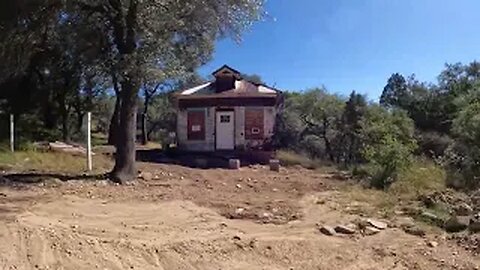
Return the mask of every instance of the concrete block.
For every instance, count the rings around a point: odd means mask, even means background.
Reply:
[[[270,166],[270,170],[272,171],[279,172],[280,170],[280,161],[275,159],[271,159],[269,162]]]
[[[229,162],[229,168],[232,169],[236,170],[240,169],[240,160],[238,159],[230,159]]]

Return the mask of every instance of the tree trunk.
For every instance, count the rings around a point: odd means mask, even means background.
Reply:
[[[123,79],[120,82],[121,88],[120,95],[116,95],[121,97],[120,103],[119,125],[118,129],[113,131],[116,133],[115,140],[116,151],[115,160],[115,165],[111,175],[112,180],[123,184],[136,178],[135,159],[136,161],[135,141],[137,126],[137,100],[140,83],[140,74],[138,64],[135,60],[135,54],[137,47],[136,28],[137,22],[138,0],[131,0],[125,17],[122,17],[123,11],[122,1],[109,1],[112,8],[116,10],[115,14],[111,19],[113,27],[113,34],[114,42],[119,52],[122,56],[119,65]],[[114,86],[118,87],[118,83],[114,80]],[[113,71],[113,75],[117,74]]]
[[[120,121],[120,113],[122,105],[121,98],[121,97],[118,93],[116,99],[115,104],[114,111],[111,118],[108,136],[108,144],[111,145],[115,145],[118,140],[118,136]]]
[[[135,141],[137,126],[136,127],[137,101],[138,85],[128,78],[122,82],[121,98],[120,123],[118,130],[116,132],[117,137],[115,146],[116,144],[115,166],[111,174],[112,179],[116,182],[124,184],[124,183],[135,179],[137,174],[135,166],[136,155],[135,150]]]
[[[148,93],[146,93],[144,99],[144,108],[141,119],[141,132],[142,130],[141,141],[142,145],[146,145],[148,142],[147,123],[148,112],[148,108],[150,101],[150,99]]]
[[[144,113],[142,113],[141,124],[141,132],[142,130],[141,141],[142,145],[147,145],[148,141],[147,124],[147,115],[144,111]]]
[[[70,134],[68,122],[69,122],[69,113],[66,104],[66,99],[65,95],[61,95],[60,98],[60,107],[62,119],[62,139],[63,141],[68,143],[70,140]]]
[[[108,137],[108,144],[111,145],[116,145],[117,141],[117,134],[119,129],[120,121],[121,99],[122,98],[120,94],[120,87],[118,83],[118,79],[115,70],[112,70],[111,75],[112,77],[113,87],[116,97],[114,111],[111,118]]]
[[[77,112],[77,132],[81,133],[80,132],[82,131],[83,123],[84,113],[82,112]]]

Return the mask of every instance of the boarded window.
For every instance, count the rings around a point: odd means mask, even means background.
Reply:
[[[260,109],[246,108],[245,113],[245,139],[250,140],[258,139],[259,140],[264,139],[264,110]]]
[[[188,122],[187,126],[188,130],[187,132],[188,136],[188,140],[205,140],[205,111],[201,110],[203,111],[188,111],[187,122]]]

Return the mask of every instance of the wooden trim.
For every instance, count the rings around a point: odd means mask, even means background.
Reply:
[[[275,97],[258,97],[248,98],[241,97],[237,98],[221,98],[199,99],[201,100],[195,99],[182,99],[178,100],[178,104],[179,108],[183,109],[187,108],[204,107],[212,107],[225,106],[229,107],[242,106],[248,107],[255,106],[276,106],[278,103],[278,99]]]

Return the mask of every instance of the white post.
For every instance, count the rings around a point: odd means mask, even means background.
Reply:
[[[92,155],[91,136],[91,112],[88,112],[87,115],[87,163],[88,171],[92,171]]]
[[[14,152],[15,148],[14,147],[14,116],[13,114],[10,114],[10,148],[11,152]]]

